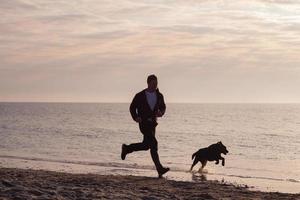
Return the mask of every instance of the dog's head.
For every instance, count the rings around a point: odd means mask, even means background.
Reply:
[[[218,148],[221,154],[222,153],[226,155],[228,152],[227,148],[225,148],[227,147],[223,145],[221,141],[217,143]]]

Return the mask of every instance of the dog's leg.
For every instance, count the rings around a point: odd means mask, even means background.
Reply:
[[[219,159],[217,159],[215,163],[216,165],[219,164]]]
[[[225,158],[221,157],[222,162],[222,166],[225,166]]]
[[[199,168],[198,172],[202,172],[203,169],[206,165],[207,164],[207,160],[203,161],[201,161],[202,166],[200,167],[202,168]]]
[[[191,166],[190,170],[191,172],[193,168],[198,162],[198,161],[197,157],[196,157],[193,162],[192,166]]]

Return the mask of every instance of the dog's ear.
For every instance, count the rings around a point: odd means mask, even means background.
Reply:
[[[218,144],[222,144],[221,140],[220,142],[219,140]]]

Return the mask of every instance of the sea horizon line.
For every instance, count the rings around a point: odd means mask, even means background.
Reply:
[[[132,102],[119,101],[121,102],[115,101],[0,101],[0,103],[61,103],[86,104],[129,104]],[[300,104],[300,102],[167,102],[165,103],[172,104]]]

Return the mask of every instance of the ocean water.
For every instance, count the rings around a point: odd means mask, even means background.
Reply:
[[[156,134],[158,142],[159,153],[162,164],[172,169],[166,176],[167,179],[191,181],[216,180],[233,183],[239,185],[246,185],[252,190],[274,191],[296,193],[300,193],[300,104],[167,104],[167,111],[164,117],[159,119]],[[120,159],[121,143],[128,144],[142,141],[142,135],[139,131],[138,126],[130,117],[128,103],[119,104],[113,103],[0,103],[0,166],[9,167],[43,169],[79,173],[88,173],[157,176],[150,155],[150,151],[135,152],[127,156],[125,162]],[[191,156],[196,151],[220,140],[230,152],[225,157],[225,167],[209,162],[202,173],[197,173],[200,163],[196,165],[193,172],[188,171],[192,163]]]

